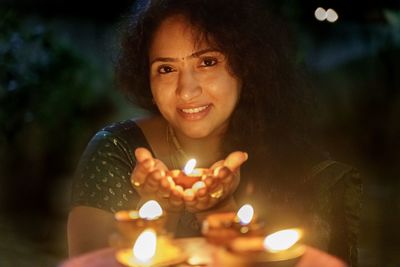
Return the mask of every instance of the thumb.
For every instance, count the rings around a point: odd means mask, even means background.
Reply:
[[[231,171],[234,171],[239,167],[248,159],[248,155],[246,152],[236,151],[231,153],[227,156],[227,157],[224,162],[224,166],[228,167]]]
[[[148,149],[141,147],[140,147],[135,150],[135,155],[136,159],[138,162],[142,162],[148,159],[153,159],[153,157],[151,153]]]

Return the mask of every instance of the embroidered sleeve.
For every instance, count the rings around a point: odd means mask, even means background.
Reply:
[[[135,163],[133,152],[134,148],[129,148],[125,140],[116,134],[103,130],[95,135],[89,143],[81,159],[75,175],[72,190],[72,207],[81,205],[94,207],[112,212],[123,209],[127,209],[136,208],[136,204],[139,200],[138,195],[130,183],[130,176]]]

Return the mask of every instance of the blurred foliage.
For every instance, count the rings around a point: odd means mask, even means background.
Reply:
[[[1,193],[4,202],[10,207],[10,203],[18,205],[15,192],[26,193],[26,197],[36,200],[38,196],[43,198],[49,196],[46,191],[50,188],[55,176],[61,176],[68,172],[76,165],[71,154],[75,153],[74,148],[78,149],[81,154],[82,142],[87,142],[87,138],[81,137],[92,135],[92,129],[102,123],[114,110],[112,101],[108,94],[112,83],[110,73],[103,73],[101,68],[93,64],[82,54],[67,43],[62,41],[58,35],[39,22],[28,18],[22,18],[12,11],[0,11],[0,160],[4,163],[0,173],[0,188],[7,189],[8,194]]]

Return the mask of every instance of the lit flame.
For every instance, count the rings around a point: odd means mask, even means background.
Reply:
[[[151,201],[147,201],[139,210],[139,217],[145,219],[151,220],[161,216],[163,213],[161,206],[159,205],[157,201],[153,200],[149,200]]]
[[[190,159],[186,164],[184,168],[184,173],[187,175],[191,174],[195,167],[197,162],[196,161],[195,159]]]
[[[146,229],[140,234],[133,247],[133,255],[136,260],[141,263],[145,264],[149,262],[154,256],[156,252],[157,238],[155,231],[152,229]]]
[[[301,235],[301,231],[297,229],[285,229],[287,230],[282,230],[269,235],[265,238],[263,243],[265,248],[271,252],[279,252],[287,249],[291,247],[300,239]]]
[[[239,209],[237,213],[237,217],[239,218],[240,222],[242,225],[246,225],[250,223],[252,219],[254,214],[254,210],[252,206],[249,204],[245,204]]]

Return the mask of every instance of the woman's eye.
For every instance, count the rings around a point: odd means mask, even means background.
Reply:
[[[174,71],[174,69],[170,66],[161,66],[157,68],[158,73],[162,74],[166,74]]]
[[[217,59],[213,58],[204,58],[201,63],[200,65],[203,67],[208,67],[216,65],[218,63]]]

